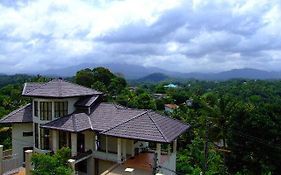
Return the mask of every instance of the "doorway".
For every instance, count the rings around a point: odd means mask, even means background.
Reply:
[[[78,133],[77,136],[77,153],[84,153],[85,151],[85,138],[84,134],[80,133]]]

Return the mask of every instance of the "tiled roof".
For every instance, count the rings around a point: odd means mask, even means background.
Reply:
[[[44,128],[55,129],[67,131],[72,132],[80,132],[89,129],[93,130],[92,129],[91,123],[88,115],[84,113],[79,113],[75,114],[75,113],[57,119],[46,124],[42,126]]]
[[[144,110],[139,110],[127,108],[124,107],[116,104],[110,103],[100,103],[96,108],[91,114],[90,117],[92,124],[93,128],[98,131],[104,131],[109,129],[134,117],[146,111]]]
[[[177,120],[173,119],[169,117],[163,116],[159,114],[152,111],[148,111],[127,121],[108,130],[103,132],[103,134],[112,136],[137,139],[142,140],[144,140],[162,142],[168,143],[174,140],[175,139],[184,132],[191,126],[187,125],[186,125]]]
[[[93,103],[96,102],[99,97],[99,95],[95,95],[91,96],[82,98],[75,103],[75,106],[84,107],[88,107],[92,106]]]
[[[21,123],[31,123],[32,121],[32,105],[30,104],[28,104],[12,112],[0,120],[0,123],[3,124]]]
[[[151,111],[145,110],[130,109],[111,103],[100,103],[96,108],[92,114],[88,115],[84,113],[73,114],[65,117],[60,118],[44,125],[42,127],[53,129],[64,130],[72,132],[78,132],[89,129],[101,132],[101,134],[119,137],[152,141],[163,142],[167,143],[173,140],[189,128],[189,125],[186,125],[176,120],[161,115]]]
[[[177,109],[179,106],[175,104],[165,104],[165,107],[167,107],[171,109]]]
[[[102,94],[102,93],[92,89],[88,88],[72,83],[59,79],[55,79],[46,83],[25,83],[25,85],[22,94],[23,96],[40,97],[54,97],[58,98],[69,97],[86,96],[91,95],[95,95]]]

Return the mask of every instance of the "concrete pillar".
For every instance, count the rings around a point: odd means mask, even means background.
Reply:
[[[119,137],[117,140],[117,162],[120,163],[121,163],[121,140]]]
[[[94,136],[92,132],[91,131],[87,131],[84,133],[85,137],[85,147],[86,151],[91,150],[93,151],[94,149]]]
[[[68,162],[72,170],[72,171],[71,175],[75,175],[76,174],[75,171],[75,160],[73,159],[69,159]]]
[[[131,155],[132,157],[135,156],[135,149],[134,144],[134,140],[131,140],[131,147],[132,151],[131,149]]]
[[[94,160],[92,157],[88,159],[87,162],[87,174],[92,175],[94,174]]]
[[[173,143],[173,153],[176,153],[177,151],[177,140],[174,140]]]
[[[94,140],[95,143],[94,146],[95,144],[94,149],[96,152],[98,149],[97,144],[98,136],[96,134],[94,138],[96,138]]]
[[[161,144],[159,143],[157,143],[156,146],[157,160],[157,164],[159,165],[160,164],[161,152]]]
[[[123,139],[122,142],[122,156],[124,161],[125,161],[127,157],[126,148],[126,139]]]
[[[106,140],[106,155],[108,152],[108,138],[109,137],[105,136]]]
[[[58,150],[59,146],[58,140],[59,138],[58,139],[59,135],[57,130],[51,130],[52,142],[52,150],[55,152]]]
[[[4,174],[3,173],[2,166],[3,168],[3,145],[0,145],[0,175]]]
[[[26,158],[25,163],[25,175],[31,175],[32,173],[31,172],[32,168],[32,164],[31,159],[33,152],[33,150],[26,150],[25,153],[25,160]]]
[[[75,133],[71,133],[71,154],[72,156],[76,156],[77,154],[77,134]]]

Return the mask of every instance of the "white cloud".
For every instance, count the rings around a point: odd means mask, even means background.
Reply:
[[[164,0],[144,0],[140,1],[132,0],[59,0],[52,0],[48,1],[42,0],[35,1],[18,1],[0,4],[0,55],[1,71],[9,73],[34,70],[35,71],[57,67],[64,67],[87,62],[123,62],[151,66],[155,66],[171,70],[182,71],[217,71],[243,67],[264,68],[271,70],[278,70],[281,65],[281,3],[277,0],[240,0],[236,1],[214,0]]]

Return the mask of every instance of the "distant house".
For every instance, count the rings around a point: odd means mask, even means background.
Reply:
[[[25,83],[22,95],[31,99],[31,103],[19,108],[0,120],[0,124],[12,126],[12,149],[13,155],[17,155],[20,163],[25,162],[24,151],[32,149],[37,153],[45,153],[54,152],[63,147],[69,147],[76,166],[76,171],[80,174],[97,175],[106,172],[117,175],[125,174],[125,170],[129,168],[136,175],[145,175],[152,174],[153,168],[158,167],[159,172],[165,174],[174,174],[176,167],[176,157],[177,139],[180,135],[188,130],[190,126],[174,119],[159,114],[150,110],[131,109],[112,103],[101,102],[104,93],[75,84],[60,79],[56,79],[46,83]],[[167,105],[167,109],[176,109],[177,105]],[[165,145],[166,151],[161,151],[161,145]]]
[[[159,100],[160,99],[166,98],[168,96],[166,94],[156,93],[154,93],[153,96],[154,98]]]
[[[163,86],[166,88],[177,88],[178,86],[178,85],[170,83],[171,84],[165,85]]]
[[[193,104],[193,99],[187,99],[189,100],[185,100],[187,101],[185,102],[187,106],[191,107]]]
[[[179,107],[178,105],[174,104],[165,104],[165,111],[168,112],[172,113],[173,111]]]

